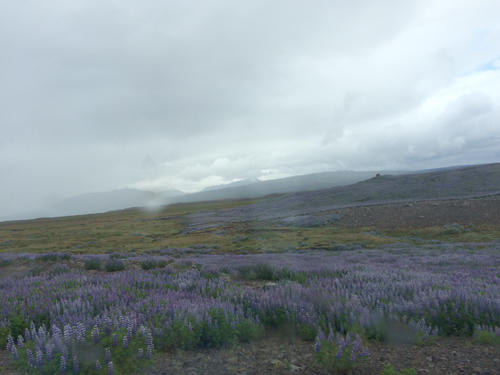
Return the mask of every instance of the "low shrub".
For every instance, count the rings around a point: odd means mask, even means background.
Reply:
[[[331,329],[327,339],[320,329],[315,346],[316,358],[322,367],[329,373],[337,375],[344,375],[351,374],[354,368],[359,367],[364,361],[369,354],[367,350],[363,348],[360,336],[349,334],[345,336],[338,334],[336,338]]]
[[[105,268],[106,272],[112,272],[121,271],[125,269],[125,265],[123,261],[119,259],[115,258],[111,258],[105,262]]]
[[[3,326],[5,327],[0,327],[0,347],[2,350],[6,347],[7,343],[7,338],[10,334],[10,328],[7,326]]]
[[[317,331],[315,327],[313,325],[309,324],[300,324],[297,329],[297,333],[300,338],[305,341],[312,342],[313,342],[316,337]]]
[[[237,270],[240,278],[246,280],[259,280],[270,281],[289,280],[304,284],[307,278],[307,274],[304,272],[300,272],[292,271],[286,268],[276,269],[269,265],[265,264],[258,264],[254,265],[251,265],[239,267]]]
[[[59,264],[61,265],[56,265],[49,270],[48,275],[51,277],[57,276],[62,274],[67,273],[71,271],[70,267],[64,264]]]
[[[406,368],[399,370],[401,371],[396,370],[392,364],[387,364],[384,368],[381,374],[382,375],[417,375],[417,373],[415,369],[411,368]]]
[[[0,267],[6,267],[12,264],[12,260],[2,259],[0,259]]]
[[[458,235],[464,233],[468,231],[467,228],[457,223],[452,223],[454,224],[445,224],[441,229],[439,233],[439,234],[444,235]]]
[[[71,255],[62,253],[61,254],[55,253],[51,253],[49,254],[45,254],[37,257],[36,260],[42,261],[45,262],[66,261],[71,259]]]
[[[162,268],[166,266],[168,264],[167,261],[163,260],[149,260],[149,259],[141,262],[141,268],[144,270],[149,270],[157,268]]]
[[[87,270],[100,270],[101,266],[101,260],[97,257],[93,257],[85,260],[84,267]]]
[[[490,345],[500,345],[500,332],[496,333],[490,330],[484,329],[478,329],[474,334],[474,341],[475,341],[481,344]]]

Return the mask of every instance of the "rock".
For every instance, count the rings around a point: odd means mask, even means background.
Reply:
[[[271,359],[271,364],[275,367],[280,368],[284,366],[283,362],[278,359],[273,359],[272,361]]]
[[[291,364],[290,367],[290,371],[293,372],[299,372],[302,368],[293,364]]]

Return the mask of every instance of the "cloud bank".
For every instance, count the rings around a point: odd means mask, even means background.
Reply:
[[[352,1],[247,1],[168,1],[54,0],[48,1],[24,0],[3,3],[0,15],[0,105],[0,206],[4,215],[31,210],[56,199],[81,193],[127,187],[157,190],[174,188],[192,192],[207,186],[247,178],[271,178],[329,170],[408,169],[500,161],[500,27],[496,16],[500,13],[499,1]]]

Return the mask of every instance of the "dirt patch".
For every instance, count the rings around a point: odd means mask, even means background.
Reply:
[[[313,352],[313,344],[292,338],[273,336],[248,344],[241,344],[228,348],[191,351],[178,351],[174,353],[162,353],[158,354],[151,369],[145,373],[151,375],[176,374],[180,375],[213,374],[227,375],[232,374],[326,374],[317,364]],[[377,343],[369,343],[371,355],[366,364],[355,370],[354,374],[362,375],[379,375],[386,363],[392,363],[397,369],[413,368],[420,374],[440,375],[449,374],[467,374],[496,375],[500,374],[500,350],[499,346],[482,345],[463,338],[440,338],[435,342],[426,346],[410,345],[392,345]]]
[[[339,225],[352,228],[363,227],[374,227],[380,229],[391,229],[403,227],[420,227],[439,226],[454,223],[465,225],[483,225],[500,226],[500,195],[476,199],[444,200],[397,204],[351,207],[333,211],[341,216]]]

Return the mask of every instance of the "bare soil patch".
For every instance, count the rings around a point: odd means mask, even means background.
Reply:
[[[416,228],[420,227],[439,226],[454,223],[465,225],[483,225],[500,226],[500,196],[491,196],[483,198],[473,199],[438,200],[396,204],[385,204],[369,206],[362,206],[339,209],[333,211],[341,216],[339,225],[352,228],[363,227],[373,227],[381,229],[391,229],[405,227],[411,227]]]
[[[236,374],[327,374],[324,370],[318,366],[314,357],[313,344],[294,338],[273,335],[259,341],[226,348],[191,351],[178,351],[174,353],[162,353],[157,356],[152,368],[145,373],[149,375],[184,374],[188,375],[205,374],[219,374],[223,375]],[[500,348],[496,346],[479,344],[464,338],[438,338],[435,342],[425,345],[394,345],[383,343],[368,343],[371,355],[367,362],[356,370],[353,374],[364,375],[379,375],[386,364],[391,363],[398,369],[407,368],[414,368],[418,374],[443,375],[448,374],[473,375],[500,375]]]

